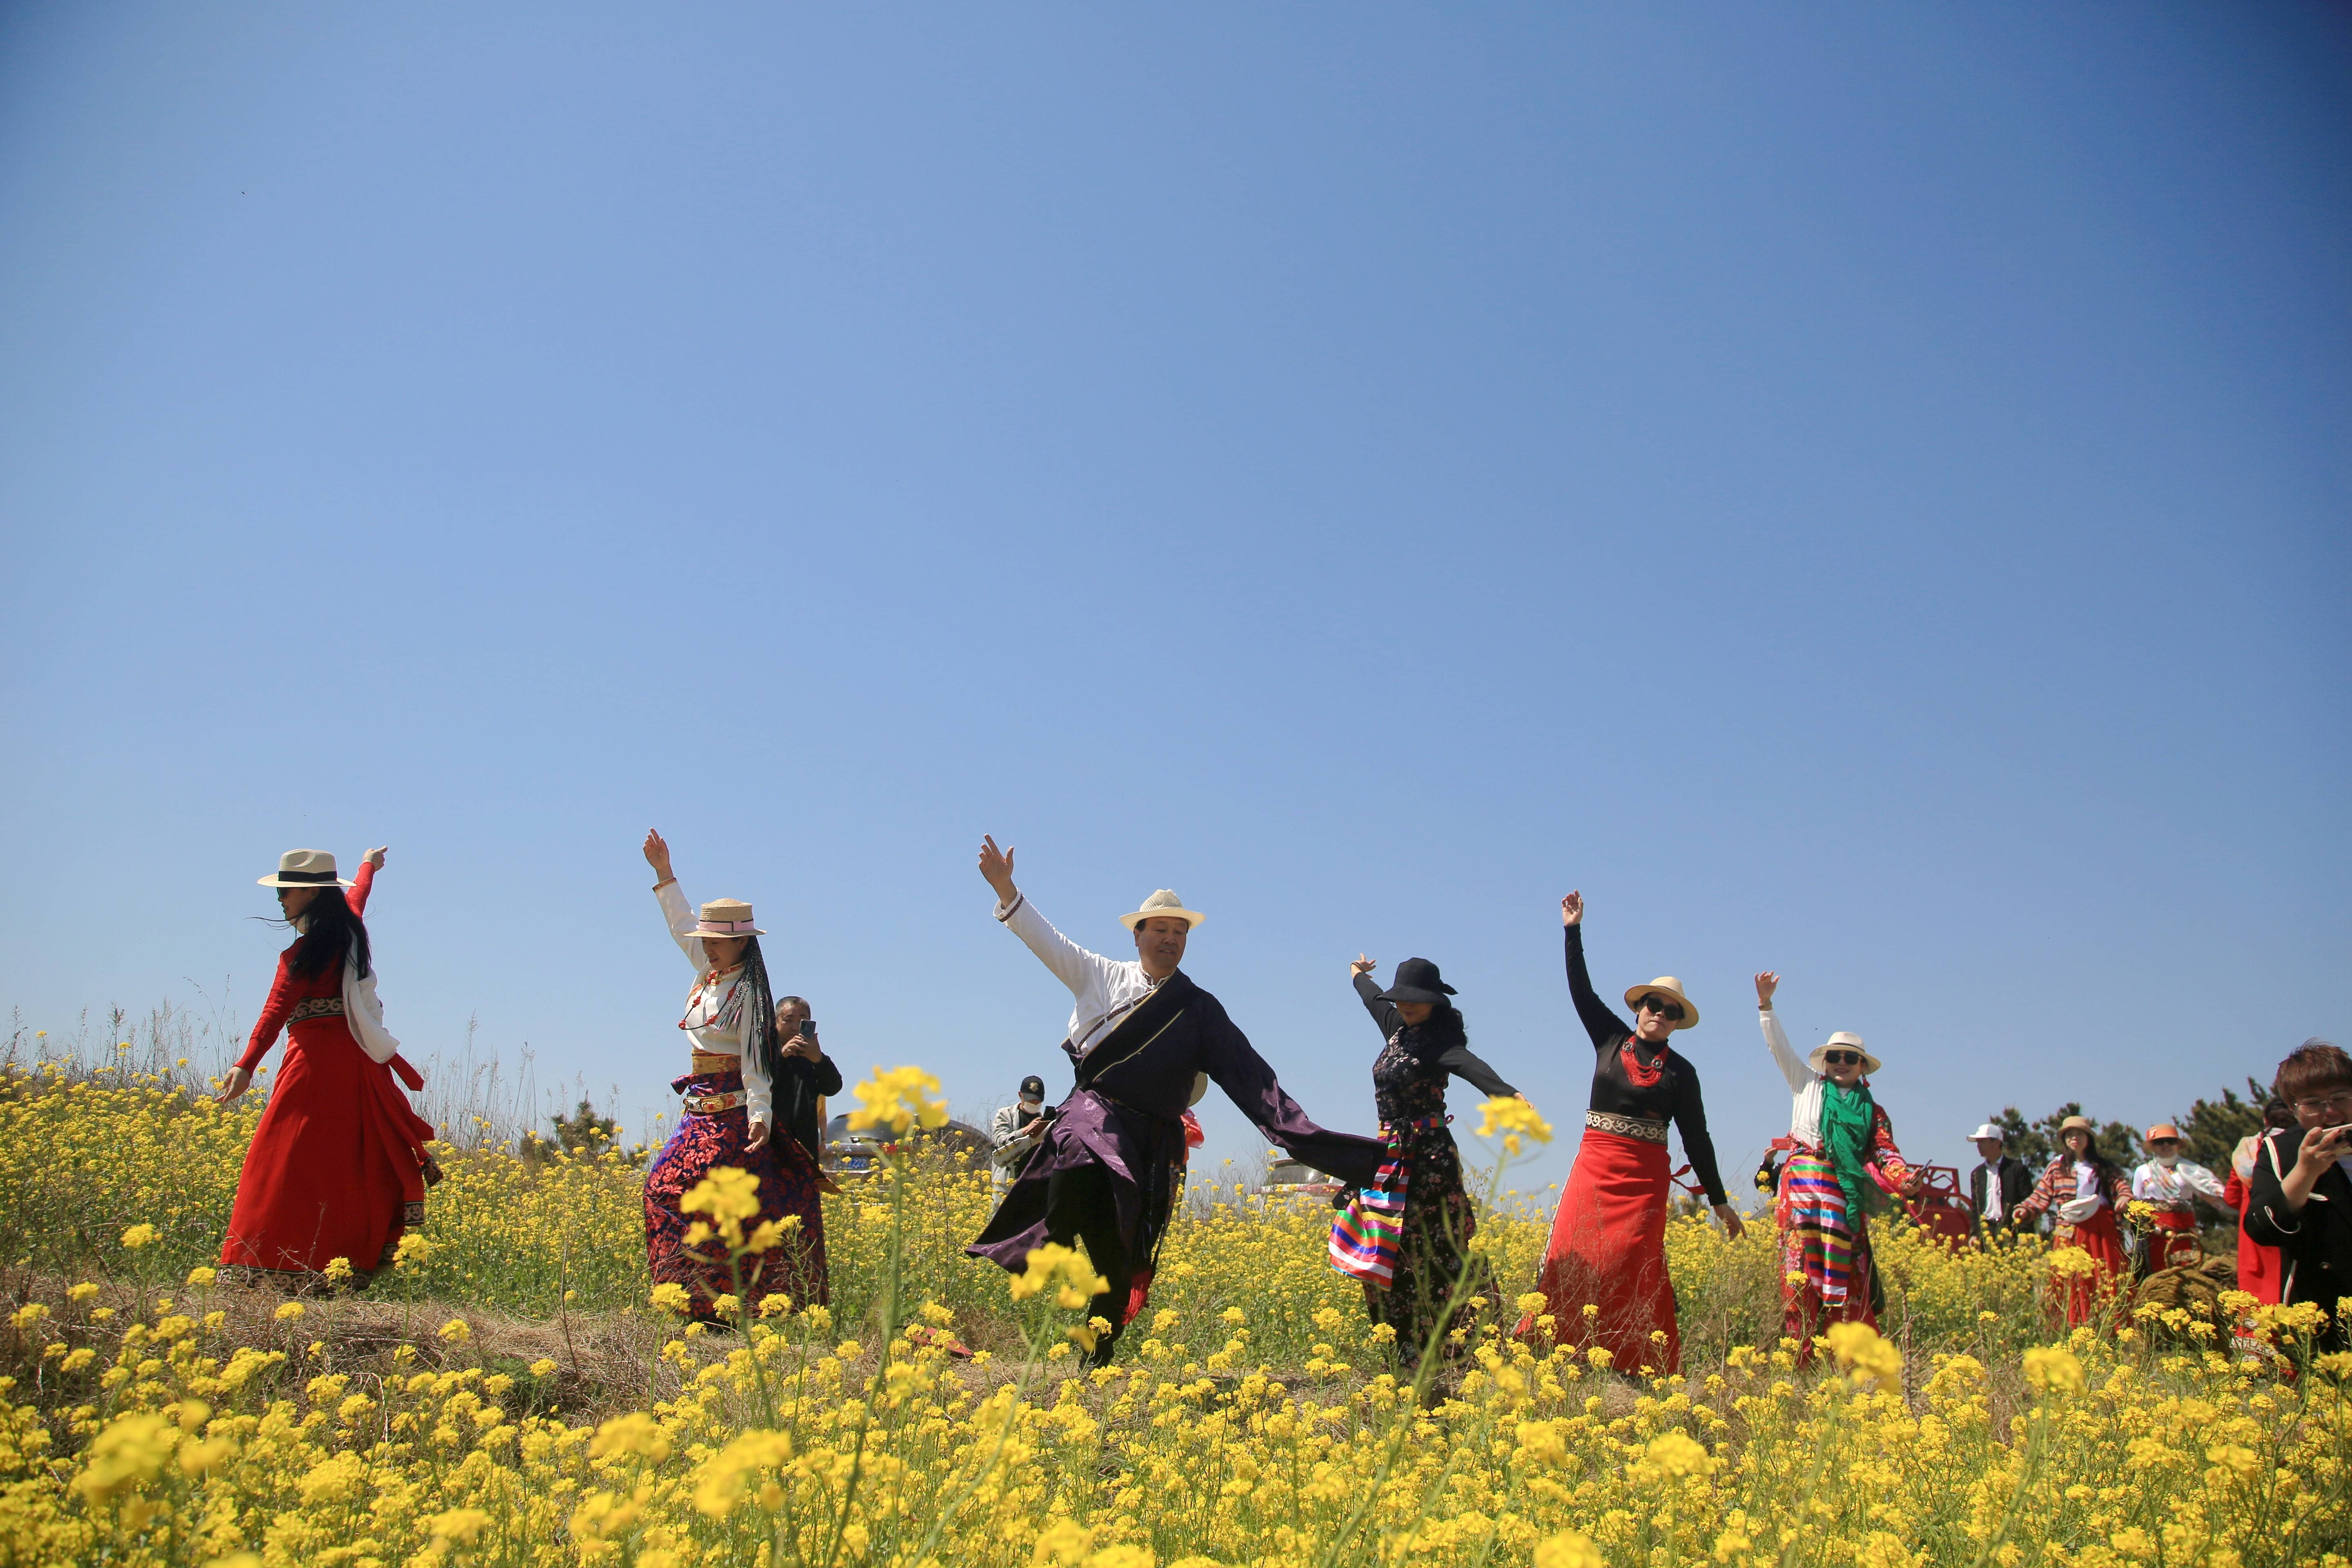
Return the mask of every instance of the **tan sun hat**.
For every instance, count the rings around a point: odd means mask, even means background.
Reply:
[[[1142,921],[1156,918],[1181,918],[1186,921],[1190,928],[1197,929],[1206,919],[1202,913],[1185,908],[1179,895],[1171,889],[1163,889],[1156,891],[1145,900],[1138,910],[1118,917],[1122,924],[1133,931]]]
[[[1684,992],[1678,979],[1672,976],[1661,976],[1646,984],[1629,988],[1623,995],[1628,1006],[1636,1006],[1640,997],[1654,993],[1665,994],[1681,1005],[1685,1017],[1672,1026],[1676,1030],[1695,1026],[1699,1018],[1698,1011]]]
[[[1861,1037],[1849,1032],[1840,1031],[1832,1035],[1822,1045],[1814,1048],[1808,1058],[1809,1066],[1817,1073],[1826,1074],[1825,1053],[1832,1047],[1851,1048],[1862,1055],[1862,1070],[1864,1076],[1875,1074],[1882,1067],[1880,1060],[1869,1053]]]
[[[258,885],[276,888],[320,887],[334,885],[349,888],[356,884],[339,878],[334,856],[330,852],[309,849],[294,849],[282,854],[277,874],[256,879]]]
[[[2091,1134],[2095,1142],[2097,1129],[2086,1116],[2074,1115],[2064,1119],[2061,1123],[2058,1131],[2062,1140],[2065,1132],[2074,1130],[2082,1130]]]
[[[739,900],[720,899],[701,904],[699,922],[688,935],[694,939],[747,937],[765,934],[753,921],[753,907],[749,903]]]

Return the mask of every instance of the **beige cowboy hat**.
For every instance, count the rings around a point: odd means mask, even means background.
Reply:
[[[1190,928],[1197,929],[1205,921],[1205,915],[1184,907],[1180,896],[1171,889],[1163,889],[1156,891],[1144,900],[1139,910],[1118,917],[1122,924],[1132,932],[1141,921],[1155,918],[1181,918],[1186,921]]]
[[[1825,1054],[1833,1047],[1849,1048],[1861,1054],[1863,1075],[1874,1075],[1882,1067],[1880,1060],[1869,1053],[1860,1037],[1849,1032],[1841,1031],[1835,1033],[1809,1054],[1808,1064],[1815,1073],[1826,1075]]]
[[[2091,1134],[2095,1141],[2097,1129],[2086,1116],[2074,1115],[2066,1118],[2061,1122],[2058,1131],[2062,1141],[2065,1132],[2075,1130],[2081,1130]]]
[[[766,933],[753,923],[753,907],[749,903],[739,900],[720,899],[701,904],[698,924],[688,934],[694,939],[751,937]]]
[[[1672,1026],[1675,1031],[1695,1026],[1699,1018],[1698,1011],[1684,992],[1678,979],[1672,976],[1661,976],[1646,984],[1629,988],[1623,995],[1628,1006],[1636,1006],[1641,997],[1655,993],[1669,996],[1682,1007],[1685,1018]]]
[[[309,849],[294,849],[281,854],[278,873],[257,879],[258,885],[276,888],[290,888],[336,886],[350,888],[356,884],[339,878],[334,856],[330,852]]]

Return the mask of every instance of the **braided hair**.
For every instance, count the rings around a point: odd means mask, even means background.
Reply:
[[[775,1037],[774,1021],[775,1006],[769,975],[757,935],[748,937],[740,960],[744,984],[748,987],[742,1027],[743,1058],[758,1067],[772,1084],[782,1077],[781,1051]]]

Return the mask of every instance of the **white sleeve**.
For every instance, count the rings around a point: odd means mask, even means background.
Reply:
[[[1773,1009],[1759,1009],[1758,1015],[1764,1038],[1791,1092],[1800,1093],[1812,1082],[1817,1076],[1807,1063],[1795,1054]]]
[[[747,1120],[773,1126],[772,1081],[749,1047],[749,1026],[744,1031],[746,1047],[740,1058],[746,1096]]]
[[[1103,984],[1113,962],[1084,949],[1063,935],[1045,919],[1024,895],[1018,895],[1010,910],[998,904],[995,917],[1013,931],[1077,998],[1083,996],[1090,984]]]
[[[2133,1198],[2145,1201],[2160,1201],[2163,1194],[2158,1191],[2149,1164],[2144,1163],[2133,1169],[2130,1179],[2130,1188]]]
[[[2226,1204],[2225,1190],[2222,1184],[2207,1169],[2200,1165],[2183,1161],[2177,1163],[2176,1170],[2182,1173],[2189,1186],[2196,1192],[2218,1204]]]
[[[671,934],[698,974],[708,968],[708,961],[699,938],[693,934],[698,922],[684,896],[679,882],[674,878],[656,889],[656,897]]]

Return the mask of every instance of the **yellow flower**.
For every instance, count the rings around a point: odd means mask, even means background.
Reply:
[[[532,1376],[544,1378],[558,1371],[558,1363],[551,1358],[541,1358],[533,1362],[528,1369]]]
[[[1899,1383],[1904,1366],[1899,1350],[1866,1323],[1843,1322],[1831,1325],[1824,1336],[1838,1365],[1850,1373],[1856,1384],[1864,1387],[1883,1382]]]
[[[2080,1393],[2086,1385],[2086,1377],[2081,1362],[2072,1352],[2063,1347],[2051,1346],[2028,1349],[2022,1358],[2022,1369],[2029,1384],[2042,1393]]]
[[[338,1257],[330,1260],[323,1270],[325,1276],[331,1282],[341,1285],[349,1282],[354,1276],[354,1270],[349,1258]]]
[[[1032,1563],[1037,1565],[1055,1564],[1062,1568],[1076,1568],[1090,1547],[1094,1531],[1078,1525],[1067,1518],[1055,1520],[1038,1533],[1032,1555]]]
[[[437,1338],[455,1344],[463,1344],[470,1342],[471,1332],[469,1324],[463,1318],[453,1318],[443,1324],[437,1331]]]
[[[1522,1134],[1542,1144],[1550,1142],[1553,1131],[1530,1102],[1517,1096],[1496,1096],[1486,1100],[1481,1107],[1480,1138],[1491,1138],[1500,1131],[1507,1152],[1514,1157],[1520,1152]]]
[[[200,1288],[212,1285],[217,1278],[216,1270],[210,1267],[199,1266],[191,1269],[185,1282],[192,1287]]]
[[[1606,1561],[1600,1550],[1589,1537],[1580,1532],[1569,1531],[1550,1537],[1537,1546],[1534,1555],[1534,1568],[1606,1568]]]
[[[1674,1478],[1706,1474],[1713,1468],[1713,1460],[1703,1446],[1683,1432],[1672,1429],[1649,1442],[1645,1456],[1665,1477]]]
[[[848,1113],[847,1125],[851,1131],[865,1131],[886,1125],[901,1137],[917,1125],[931,1130],[944,1125],[949,1117],[946,1103],[931,1099],[941,1088],[936,1077],[916,1067],[902,1067],[887,1070],[876,1067],[871,1081],[853,1085],[853,1091],[861,1103],[860,1108]]]
[[[306,1309],[301,1301],[286,1301],[278,1306],[273,1314],[276,1320],[281,1321],[291,1321],[304,1315]]]
[[[1096,1273],[1082,1254],[1067,1247],[1051,1242],[1026,1254],[1024,1273],[1010,1279],[1012,1300],[1023,1301],[1058,1281],[1056,1303],[1068,1310],[1085,1306],[1091,1295],[1108,1290],[1108,1280]]]
[[[664,1281],[654,1286],[650,1293],[650,1300],[653,1305],[671,1313],[683,1316],[691,1310],[691,1297],[683,1286],[672,1281]]]
[[[121,1237],[121,1245],[126,1248],[136,1249],[154,1243],[158,1238],[158,1232],[152,1224],[142,1223],[131,1226],[123,1232]]]
[[[472,1545],[481,1532],[492,1525],[493,1520],[488,1513],[478,1508],[461,1507],[442,1512],[425,1521],[425,1527],[436,1542]]]
[[[753,1428],[740,1432],[702,1465],[697,1476],[693,1497],[694,1508],[709,1518],[724,1518],[742,1503],[758,1474],[778,1468],[791,1459],[793,1450],[791,1437],[784,1432]]]

